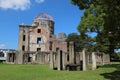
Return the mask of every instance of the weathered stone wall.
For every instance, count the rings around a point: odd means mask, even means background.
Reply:
[[[14,64],[17,63],[17,53],[19,52],[15,51],[9,51],[11,52],[7,52],[7,57],[6,55],[7,59],[6,57],[6,63],[10,64]]]

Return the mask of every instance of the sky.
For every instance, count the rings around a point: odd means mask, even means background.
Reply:
[[[22,24],[26,24],[31,25],[33,20],[34,20],[35,16],[36,16],[41,13],[46,13],[50,15],[54,18],[55,26],[54,24],[55,34],[56,35],[60,32],[65,32],[67,35],[73,32],[80,33],[77,31],[77,27],[80,21],[81,17],[83,13],[83,11],[78,9],[78,7],[71,4],[70,1],[71,0],[0,0],[0,48],[11,49],[17,49],[18,47],[18,37],[19,25]]]

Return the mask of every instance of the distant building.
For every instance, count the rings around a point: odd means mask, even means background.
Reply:
[[[7,53],[10,51],[17,51],[13,49],[0,49],[0,62],[6,61]]]

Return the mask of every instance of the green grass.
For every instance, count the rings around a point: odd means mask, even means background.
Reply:
[[[101,66],[97,69],[93,71],[92,70],[86,71],[64,71],[50,70],[49,65],[12,65],[4,64],[0,64],[0,80],[120,80],[120,64],[116,63],[117,64],[113,64]]]

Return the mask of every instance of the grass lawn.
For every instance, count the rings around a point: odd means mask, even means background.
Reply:
[[[4,64],[0,64],[0,80],[120,80],[120,64],[116,63],[115,63],[113,64],[112,64],[101,66],[97,69],[93,71],[92,70],[86,71],[64,71],[50,70],[49,65],[14,65]]]

